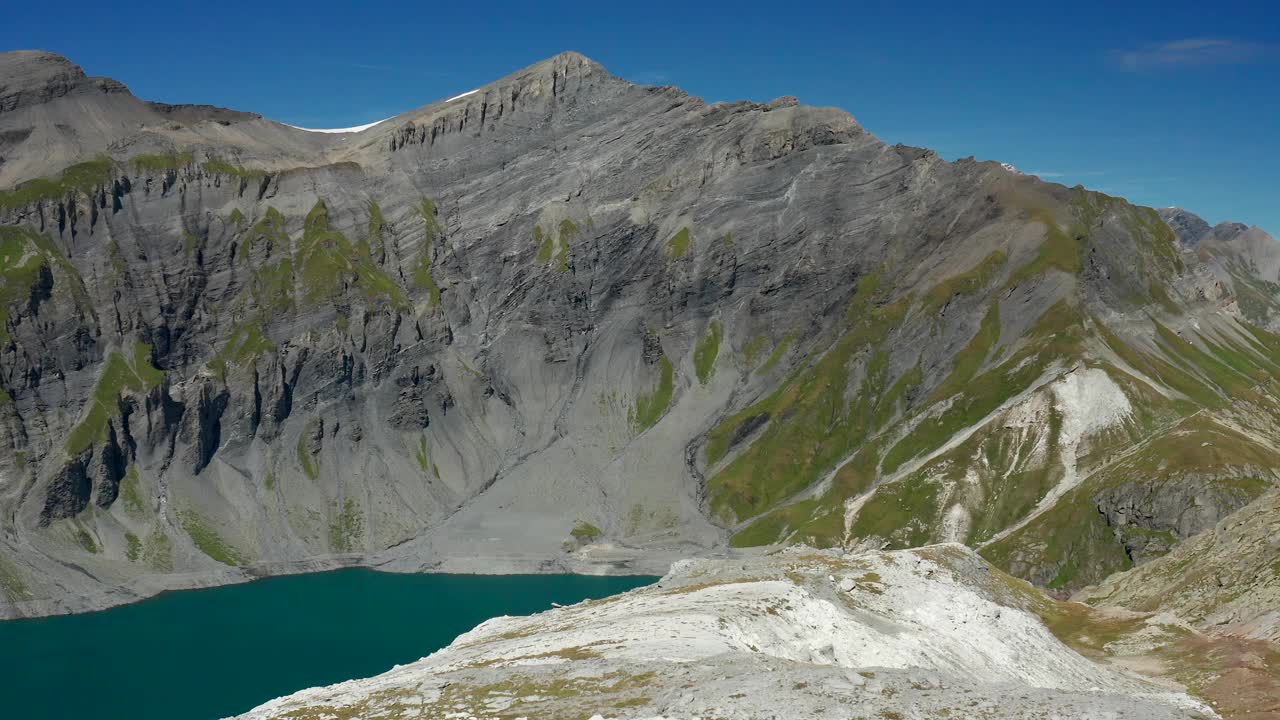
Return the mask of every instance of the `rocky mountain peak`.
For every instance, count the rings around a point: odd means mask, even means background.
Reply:
[[[5,73],[3,77],[10,81],[17,81],[64,76],[74,79],[87,77],[83,69],[62,55],[42,50],[19,50],[0,53],[0,70]]]
[[[577,52],[567,51],[548,58],[486,85],[443,101],[444,106],[452,106],[456,101],[466,99],[466,103],[456,103],[459,108],[470,104],[495,102],[500,105],[504,99],[516,104],[521,97],[564,102],[574,97],[593,91],[632,85],[626,81],[610,73],[600,64]],[[417,112],[436,109],[442,104],[438,102],[428,106]]]
[[[1195,246],[1213,231],[1211,226],[1200,217],[1188,211],[1178,207],[1169,207],[1158,210],[1160,216],[1174,231],[1180,241],[1186,246]]]
[[[1210,238],[1223,243],[1230,243],[1246,235],[1252,238],[1268,235],[1261,228],[1253,227],[1243,223],[1228,221],[1213,226],[1197,215],[1179,207],[1169,207],[1158,210],[1159,217],[1172,228],[1180,241],[1185,245],[1193,247]]]
[[[93,91],[108,92],[128,92],[123,83],[107,78],[89,78],[81,67],[59,54],[37,50],[24,50],[0,54],[0,112],[8,112],[24,106],[34,105],[77,92]]]
[[[1250,226],[1242,223],[1234,222],[1224,222],[1214,226],[1213,231],[1214,236],[1221,241],[1228,242],[1245,234],[1250,231]]]

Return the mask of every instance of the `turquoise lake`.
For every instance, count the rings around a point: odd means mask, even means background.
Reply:
[[[611,595],[654,582],[656,578],[553,575],[490,576],[385,574],[363,569],[349,569],[315,574],[281,577],[205,590],[168,593],[140,603],[82,615],[0,622],[0,716],[14,720],[81,718],[99,720],[209,720],[246,711],[262,702],[300,689],[378,674],[397,664],[410,663],[448,644],[459,634],[494,616],[527,614],[549,609],[552,602],[567,604]]]

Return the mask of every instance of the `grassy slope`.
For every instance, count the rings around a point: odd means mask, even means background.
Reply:
[[[1081,362],[1105,368],[1136,405],[1132,419],[1083,448],[1079,464],[1087,473],[1130,446],[1169,431],[1170,426],[1200,409],[1221,410],[1230,398],[1254,403],[1256,412],[1271,413],[1278,400],[1264,384],[1280,378],[1276,338],[1253,327],[1240,334],[1178,334],[1157,322],[1126,330],[1124,339],[1070,300],[1051,307],[1022,338],[1001,338],[1000,301],[992,300],[977,333],[952,360],[950,372],[900,418],[892,411],[862,422],[859,414],[886,402],[898,404],[905,388],[919,397],[920,375],[886,379],[877,376],[877,344],[918,311],[935,313],[963,293],[981,294],[1032,284],[1052,273],[1083,273],[1085,248],[1098,228],[1121,226],[1145,261],[1132,272],[1140,287],[1132,302],[1180,317],[1164,281],[1183,268],[1172,233],[1152,211],[1097,194],[1077,192],[1072,199],[1070,222],[1061,227],[1047,211],[1030,212],[1047,230],[1038,251],[1022,266],[1009,269],[1004,252],[992,252],[978,264],[935,285],[891,318],[882,299],[872,315],[852,311],[843,335],[814,361],[797,369],[768,397],[725,419],[706,437],[711,508],[723,520],[740,524],[732,544],[746,546],[793,540],[828,546],[875,535],[898,547],[938,540],[943,510],[949,502],[961,502],[972,516],[964,539],[977,544],[1024,518],[1061,477],[1055,412],[1044,427],[1031,432],[991,426],[872,495],[846,528],[843,506],[887,475],[940,446],[1031,385],[1043,372]],[[1091,499],[1101,483],[1113,482],[1164,452],[1187,471],[1222,475],[1223,468],[1249,462],[1272,468],[1275,458],[1247,437],[1227,439],[1225,427],[1198,428],[1214,439],[1169,436],[1081,487],[1023,529],[988,548],[987,555],[1006,566],[1028,568],[1028,563],[1057,567],[1054,584],[1071,587],[1128,564],[1122,537],[1105,525]],[[1102,348],[1172,394],[1170,400],[1146,383],[1096,357]],[[799,495],[843,461],[825,493]],[[1254,497],[1266,484],[1249,479],[1234,482],[1243,494]],[[851,366],[865,368],[859,388],[851,387]],[[863,302],[878,289],[858,287]],[[1034,460],[1030,449],[1038,445],[1044,453]],[[1148,343],[1132,341],[1145,333]]]

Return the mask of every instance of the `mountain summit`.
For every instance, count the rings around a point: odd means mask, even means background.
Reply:
[[[844,111],[781,101],[708,104],[675,88],[632,85],[579,54],[563,53],[486,86],[351,133],[311,133],[241,111],[150,103],[53,55],[23,51],[0,56],[0,337],[0,537],[0,617],[99,609],[173,588],[356,563],[400,571],[661,572],[678,556],[791,542],[852,550],[963,542],[999,568],[1065,595],[1156,560],[1242,511],[1280,482],[1280,455],[1272,441],[1280,412],[1280,257],[1270,236],[1027,176],[993,162],[946,162],[929,150],[883,144]],[[1223,623],[1269,638],[1276,619],[1248,603]]]

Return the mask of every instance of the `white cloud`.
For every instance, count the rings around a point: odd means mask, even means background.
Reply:
[[[1259,43],[1221,38],[1187,38],[1179,40],[1148,45],[1136,49],[1113,52],[1113,58],[1126,70],[1136,71],[1166,68],[1220,65],[1235,65],[1262,62],[1277,56],[1276,47]]]

